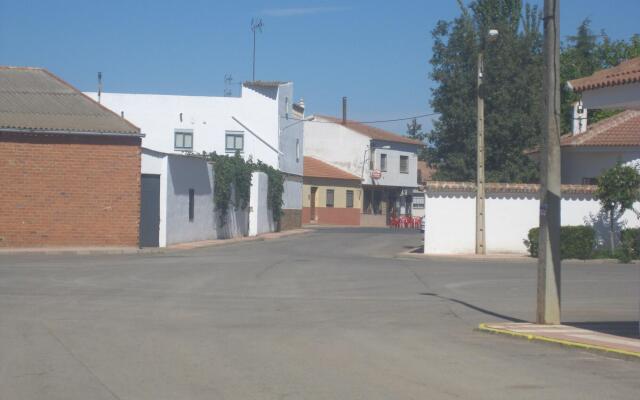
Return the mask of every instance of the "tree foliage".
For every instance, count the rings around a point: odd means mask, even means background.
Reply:
[[[487,181],[516,182],[538,182],[538,165],[530,158],[523,155],[523,151],[537,146],[541,143],[543,61],[542,50],[541,14],[538,8],[521,0],[474,0],[467,7],[459,0],[461,14],[451,21],[439,21],[431,32],[434,39],[431,76],[436,85],[432,90],[431,106],[440,116],[427,136],[429,162],[437,168],[435,178],[440,180],[473,181],[476,176],[476,161],[477,103],[476,99],[477,55],[482,47],[485,55],[484,82],[480,92],[485,100],[485,168]],[[617,65],[622,61],[640,55],[640,35],[635,35],[629,41],[609,39],[603,32],[597,36],[590,28],[590,20],[586,19],[578,28],[576,34],[568,37],[562,49],[561,60],[563,132],[571,130],[572,104],[579,98],[563,84],[568,80],[590,75],[597,70]],[[616,110],[589,110],[589,123],[614,115]],[[488,29],[499,29],[499,36],[495,42],[486,43]]]
[[[436,178],[450,180],[474,180],[476,175],[476,85],[478,52],[483,48],[485,56],[484,81],[480,93],[485,99],[485,166],[487,181],[520,182],[535,182],[538,177],[536,162],[523,155],[523,151],[538,144],[540,127],[542,72],[542,38],[540,30],[540,13],[536,6],[525,4],[519,0],[476,0],[467,9],[461,4],[462,14],[451,22],[439,21],[432,32],[434,39],[431,76],[437,85],[432,92],[432,108],[441,115],[429,136],[429,161],[437,167]],[[499,36],[495,42],[487,44],[485,39],[489,29],[499,29]]]
[[[284,184],[284,176],[280,171],[260,161],[254,162],[250,159],[246,162],[237,151],[234,156],[224,155],[219,155],[214,152],[204,155],[213,162],[214,174],[214,203],[218,214],[220,227],[225,224],[230,206],[240,209],[246,209],[249,203],[252,176],[252,172],[257,171],[264,172],[268,178],[268,186],[267,201],[268,207],[272,212],[273,220],[278,224],[282,215]]]
[[[632,209],[635,202],[639,200],[640,180],[640,175],[634,167],[619,164],[608,170],[598,178],[598,185],[596,193],[596,197],[600,202],[603,211],[609,213],[610,235],[610,248],[612,255],[615,249],[614,233],[616,220],[616,216],[620,216],[626,211]]]
[[[423,143],[427,135],[423,132],[421,124],[417,122],[417,118],[413,118],[410,123],[407,124],[407,136],[413,139],[419,140]],[[424,148],[419,149],[418,154],[418,159],[424,162],[427,158],[426,148],[422,147]]]

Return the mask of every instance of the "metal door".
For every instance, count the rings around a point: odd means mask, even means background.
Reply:
[[[141,179],[140,238],[140,247],[159,247],[160,204],[160,175],[154,175],[142,174]]]
[[[310,202],[310,220],[312,221],[316,221],[316,199],[317,187],[311,187]]]

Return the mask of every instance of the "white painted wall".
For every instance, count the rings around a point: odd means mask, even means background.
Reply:
[[[304,122],[304,155],[313,157],[321,160],[359,177],[363,177],[369,173],[368,163],[370,138],[354,132],[340,124],[326,123],[312,122]],[[323,120],[316,117],[319,122]]]
[[[426,254],[472,254],[475,250],[475,193],[467,192],[438,193],[426,192],[426,216],[425,245],[424,250]],[[486,205],[486,241],[488,253],[527,253],[522,240],[527,239],[528,230],[539,225],[539,199],[537,194],[529,193],[487,194]],[[592,225],[596,230],[597,239],[600,245],[607,243],[607,225],[599,216],[600,204],[590,195],[571,196],[563,196],[561,207],[562,225]],[[634,213],[630,211],[622,216],[621,221],[625,227],[639,227],[640,223]],[[636,209],[640,209],[640,204],[636,204]]]
[[[636,148],[626,148],[622,147],[618,148],[565,148],[562,149],[562,184],[582,184],[582,178],[597,178],[608,169],[616,165],[617,162],[622,162],[623,164],[635,166],[640,165],[640,149]]]
[[[186,242],[216,239],[217,235],[216,214],[214,210],[213,195],[214,182],[212,168],[206,161],[200,158],[168,155],[167,182],[167,245]],[[194,221],[189,221],[189,189],[194,189]]]
[[[373,154],[374,162],[374,169],[381,169],[381,154],[387,154],[387,170],[383,171],[380,179],[375,180],[375,185],[388,186],[413,187],[417,187],[417,154],[413,152],[392,149],[374,148]],[[408,168],[407,173],[400,173],[400,156],[408,156]],[[366,173],[364,184],[373,184],[370,173]]]
[[[142,173],[160,175],[160,215],[159,246],[164,247],[179,243],[215,239],[223,239],[258,234],[275,230],[272,214],[267,205],[268,179],[265,173],[253,173],[250,206],[245,209],[230,207],[225,225],[220,226],[218,215],[214,205],[214,172],[212,166],[201,158],[192,156],[160,153],[147,149],[142,150]],[[189,189],[194,189],[194,220],[189,222]],[[261,212],[250,213],[253,206]],[[250,224],[254,224],[254,230],[250,232]]]
[[[271,232],[275,230],[272,214],[268,208],[267,198],[268,188],[268,176],[262,172],[253,172],[252,177],[249,223],[249,236],[255,236],[267,232]]]
[[[636,109],[640,110],[640,83],[630,84],[608,87],[592,90],[583,91],[581,95],[585,107],[593,109]]]
[[[382,177],[374,182],[378,186],[417,187],[417,146],[407,144],[374,140],[339,123],[325,123],[329,121],[320,117],[315,117],[315,121],[304,122],[304,154],[321,160],[362,178],[362,184],[367,185],[374,184],[370,175],[370,156],[374,161],[374,169],[380,169],[380,154],[387,153],[387,171],[382,173]],[[400,173],[400,155],[408,157],[408,173]],[[389,149],[381,148],[388,145]]]

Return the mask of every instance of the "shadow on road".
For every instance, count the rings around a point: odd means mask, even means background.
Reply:
[[[526,321],[516,318],[508,316],[488,310],[478,306],[468,303],[464,301],[452,298],[445,297],[437,294],[438,293],[421,293],[421,295],[436,297],[440,299],[459,304],[479,312],[498,318],[512,322],[526,322]]]

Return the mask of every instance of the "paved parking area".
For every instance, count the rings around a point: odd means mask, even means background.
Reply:
[[[423,399],[471,399],[636,399],[640,389],[640,368],[638,363],[560,347],[525,342],[474,331],[480,322],[532,320],[535,310],[535,261],[405,260],[394,255],[420,244],[420,236],[414,232],[367,229],[331,229],[289,238],[159,254],[105,255],[0,255],[0,398],[15,399]],[[638,314],[640,271],[637,265],[567,263],[563,271],[564,321],[599,323],[634,321]]]

